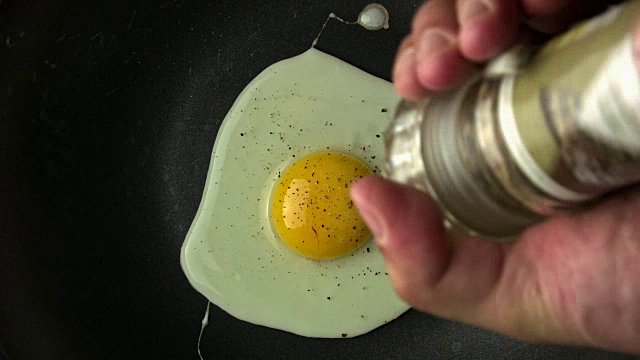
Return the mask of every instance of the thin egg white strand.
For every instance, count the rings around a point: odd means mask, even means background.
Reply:
[[[204,360],[200,349],[201,340],[204,330],[208,324],[210,307],[211,303],[208,300],[206,309],[205,314],[201,322],[201,328],[198,339],[197,347],[197,351],[199,356],[201,360]]]
[[[322,26],[320,31],[312,43],[312,47],[316,46],[322,33],[330,19],[335,19],[347,25],[353,25],[357,24],[368,30],[372,30],[372,31],[389,28],[388,19],[389,21],[389,14],[385,7],[377,3],[373,3],[366,6],[360,13],[357,21],[349,22],[338,16],[334,13],[330,13]]]

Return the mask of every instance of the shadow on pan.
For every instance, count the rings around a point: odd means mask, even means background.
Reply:
[[[110,359],[114,358],[197,359],[196,343],[207,300],[190,287],[177,261],[180,247],[198,206],[217,129],[238,94],[264,67],[307,50],[330,11],[353,20],[367,1],[253,1],[137,0],[113,2],[0,0],[0,233],[0,356],[16,359]],[[364,336],[343,340],[310,339],[238,321],[213,306],[201,349],[206,359],[263,358],[347,359],[502,358],[622,358],[618,355],[591,350],[523,344],[488,332],[411,311],[391,323]],[[419,2],[381,1],[390,12],[390,30],[374,32],[330,21],[318,47],[380,77],[388,79],[396,46],[409,28],[409,21]]]

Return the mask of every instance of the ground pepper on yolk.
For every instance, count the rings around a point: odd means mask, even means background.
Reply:
[[[349,186],[355,181],[372,173],[367,166],[359,160],[349,155],[338,152],[322,152],[312,154],[299,159],[283,172],[274,189],[271,202],[271,217],[273,225],[280,239],[292,250],[307,258],[319,260],[336,258],[350,253],[362,246],[370,238],[371,234],[350,199]]]

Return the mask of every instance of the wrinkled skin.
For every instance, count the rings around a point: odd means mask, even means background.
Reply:
[[[442,317],[475,325],[530,342],[559,343],[603,348],[640,354],[640,191],[635,188],[611,196],[581,213],[554,217],[525,231],[517,242],[510,244],[496,244],[480,238],[462,237],[454,247],[447,242],[439,209],[425,193],[378,178],[368,176],[352,186],[352,196],[363,217],[374,233],[385,258],[392,283],[400,296],[417,309]],[[456,86],[470,76],[480,65],[519,41],[535,41],[542,36],[560,31],[579,18],[595,14],[606,7],[605,1],[549,0],[430,0],[415,15],[411,32],[400,46],[393,73],[395,89],[405,98],[418,99],[437,91]],[[478,3],[485,5],[485,12],[479,11]]]

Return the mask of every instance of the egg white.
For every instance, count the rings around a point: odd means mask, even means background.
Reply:
[[[372,240],[351,255],[332,260],[313,261],[296,254],[278,239],[270,224],[269,203],[271,192],[280,172],[297,159],[311,153],[327,150],[344,152],[357,157],[378,173],[382,165],[384,150],[381,135],[390,120],[391,110],[399,100],[390,83],[366,73],[336,58],[313,48],[298,56],[276,63],[265,70],[250,83],[238,98],[223,122],[216,139],[204,193],[198,212],[187,235],[181,251],[181,265],[192,286],[216,305],[239,319],[309,337],[338,338],[362,335],[394,319],[407,310],[408,306],[397,297],[390,284],[381,254]]]

